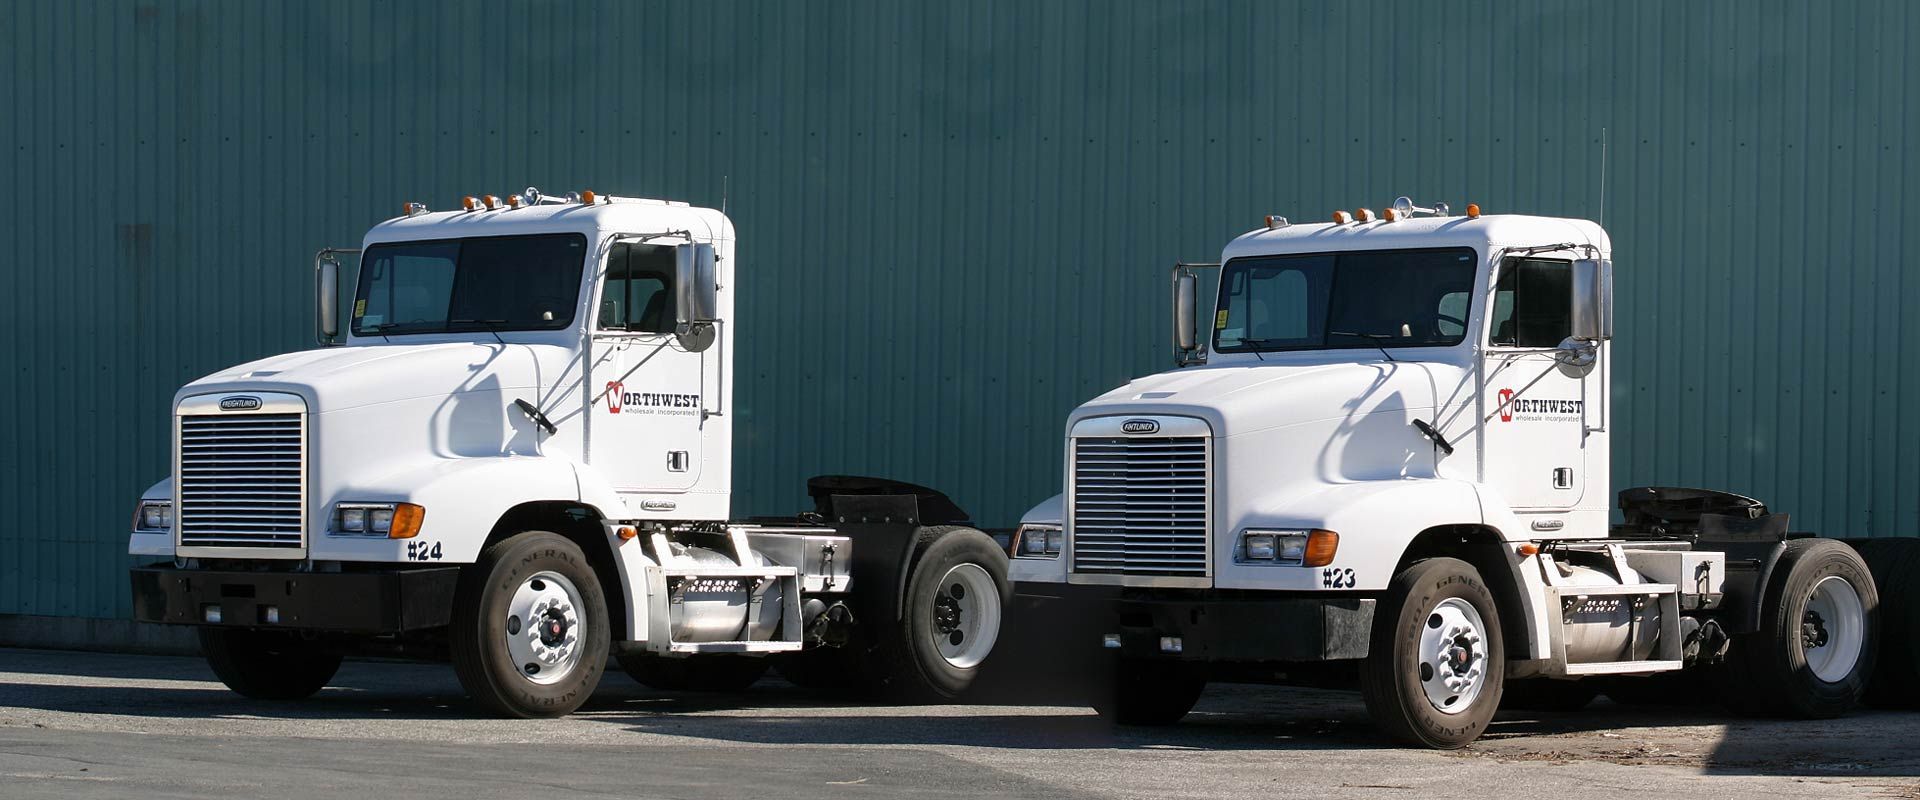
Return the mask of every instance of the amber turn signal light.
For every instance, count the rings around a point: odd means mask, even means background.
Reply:
[[[1311,567],[1319,567],[1331,564],[1334,560],[1338,547],[1339,535],[1333,531],[1316,529],[1310,532],[1305,550],[1303,565]]]
[[[397,503],[394,508],[394,514],[388,534],[390,539],[406,539],[415,537],[421,529],[424,517],[424,508],[419,505],[408,503]]]

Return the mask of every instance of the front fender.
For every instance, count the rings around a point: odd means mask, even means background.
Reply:
[[[494,524],[512,507],[533,501],[580,501],[580,489],[572,461],[546,457],[511,456],[446,459],[364,483],[347,485],[328,500],[328,504],[340,502],[410,502],[425,508],[421,531],[411,539],[396,540],[364,537],[331,536],[318,529],[310,539],[310,556],[317,560],[368,561],[399,561],[469,563],[475,561]]]
[[[1342,484],[1269,508],[1257,508],[1243,515],[1234,528],[1219,534],[1214,555],[1216,588],[1313,591],[1384,591],[1409,543],[1422,531],[1439,525],[1480,524],[1484,521],[1476,486],[1466,481],[1424,478]],[[1280,565],[1236,564],[1234,549],[1242,530],[1247,529],[1326,529],[1340,534],[1334,562],[1321,568]]]

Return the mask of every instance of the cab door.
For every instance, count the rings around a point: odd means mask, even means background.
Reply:
[[[697,483],[703,465],[703,355],[684,349],[675,335],[675,250],[672,246],[621,242],[610,246],[595,313],[593,380],[590,462],[622,492],[683,492]]]
[[[1591,396],[1602,389],[1594,363],[1577,366],[1562,362],[1559,347],[1571,334],[1573,262],[1569,259],[1507,258],[1501,266],[1490,310],[1482,404],[1486,437],[1485,472],[1487,482],[1500,489],[1514,508],[1563,509],[1575,507],[1584,495],[1591,470],[1587,448],[1606,445],[1589,439],[1588,427],[1598,427]]]

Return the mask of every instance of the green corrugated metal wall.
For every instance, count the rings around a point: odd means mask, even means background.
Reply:
[[[1621,274],[1616,483],[1683,483],[1754,493],[1797,515],[1797,527],[1876,536],[1920,532],[1920,425],[1901,403],[1920,396],[1920,327],[1901,324],[1920,288],[1902,269],[1920,166],[1902,139],[1915,126],[1920,12],[1899,1],[1828,4],[1709,2],[1110,3],[1106,2],[595,3],[570,0],[514,4],[14,2],[0,43],[0,176],[5,176],[6,382],[0,393],[0,613],[122,616],[125,529],[137,492],[166,470],[166,405],[175,386],[224,365],[309,344],[309,257],[320,246],[349,244],[408,199],[445,207],[462,195],[540,185],[728,204],[741,232],[740,512],[795,510],[803,476],[836,470],[887,474],[946,488],[988,525],[1010,525],[1026,506],[1058,491],[1060,421],[1078,400],[1167,363],[1164,265],[1206,259],[1269,211],[1318,219],[1335,207],[1382,206],[1399,194],[1511,212],[1597,216],[1601,128],[1612,140],[1605,210]]]

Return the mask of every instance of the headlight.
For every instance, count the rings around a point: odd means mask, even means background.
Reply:
[[[1058,526],[1048,525],[1023,525],[1016,531],[1015,557],[1036,558],[1055,558],[1061,553],[1064,540],[1063,530]]]
[[[396,539],[411,538],[419,532],[424,516],[424,508],[415,504],[403,503],[340,503],[336,507],[333,533],[340,535],[348,535],[392,538]]]
[[[139,530],[154,531],[163,531],[170,530],[172,526],[172,506],[170,501],[142,501],[137,512],[135,522],[135,528]]]
[[[1339,536],[1331,531],[1315,530],[1247,530],[1242,532],[1236,560],[1242,563],[1288,565],[1324,566],[1332,562]]]

